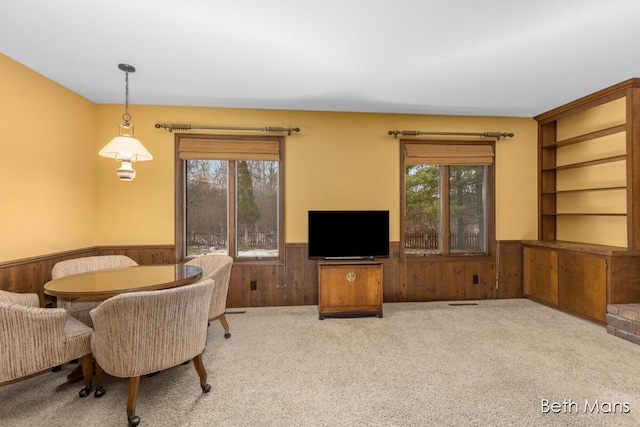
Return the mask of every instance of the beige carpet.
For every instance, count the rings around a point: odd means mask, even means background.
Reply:
[[[445,302],[384,304],[384,318],[329,319],[319,321],[316,306],[249,308],[246,312],[227,315],[233,337],[225,341],[221,326],[216,322],[211,325],[205,361],[213,391],[202,395],[192,364],[177,367],[141,381],[137,412],[145,426],[588,426],[640,426],[640,347],[606,333],[603,327],[526,300],[477,301],[477,305],[452,306]],[[31,379],[0,388],[0,426],[126,426],[127,380],[107,378],[107,394],[101,399],[78,397],[79,384],[64,384],[68,366],[58,373],[47,373]],[[559,413],[543,413],[544,401],[559,402]]]

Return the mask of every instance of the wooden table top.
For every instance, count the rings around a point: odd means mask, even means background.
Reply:
[[[71,275],[52,280],[44,284],[44,294],[52,296],[70,298],[100,298],[104,299],[122,293],[138,291],[145,291],[163,289],[181,286],[195,282],[202,277],[202,269],[196,266],[180,264],[172,264],[168,265],[144,265],[115,270],[104,270]]]

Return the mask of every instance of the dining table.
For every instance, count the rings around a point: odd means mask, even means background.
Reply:
[[[183,264],[163,264],[161,265],[140,265],[119,269],[94,271],[70,275],[50,280],[44,284],[44,293],[49,296],[73,299],[94,300],[104,300],[116,295],[128,292],[157,290],[177,287],[193,283],[202,278],[202,269],[196,266]]]

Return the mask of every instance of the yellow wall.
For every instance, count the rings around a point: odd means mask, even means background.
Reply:
[[[1,164],[3,207],[0,211],[0,262],[97,245],[174,244],[174,134],[154,127],[155,122],[164,122],[238,126],[298,126],[302,131],[286,138],[285,152],[286,222],[285,237],[287,242],[307,242],[307,210],[312,209],[390,209],[391,240],[399,241],[400,181],[398,140],[386,134],[391,129],[463,132],[492,131],[515,132],[515,137],[496,142],[496,237],[500,240],[536,239],[537,234],[537,124],[532,118],[512,118],[229,109],[130,105],[135,134],[155,156],[153,161],[133,163],[138,175],[133,182],[120,182],[116,176],[117,162],[97,156],[97,151],[117,134],[124,110],[123,105],[96,105],[5,57],[0,55],[1,82],[0,117],[4,120]]]
[[[1,54],[0,55],[0,120],[2,131],[0,135],[1,156],[0,161],[0,262],[85,247],[94,246],[96,175],[96,160],[93,146],[96,106],[87,100]]]
[[[115,175],[116,161],[101,159],[98,177],[99,193],[99,219],[97,240],[99,244],[174,244],[173,168],[174,133],[153,128],[157,122],[229,126],[298,126],[302,132],[286,137],[285,154],[285,237],[287,242],[307,242],[307,210],[315,209],[389,209],[391,225],[390,236],[394,242],[400,239],[399,223],[400,201],[399,141],[386,133],[392,129],[407,129],[427,131],[506,131],[515,133],[515,137],[496,142],[496,199],[497,239],[533,239],[537,238],[537,124],[532,118],[465,117],[328,112],[194,108],[132,105],[130,109],[136,135],[154,155],[154,161],[133,164],[138,176],[133,182],[119,182]],[[98,107],[100,145],[107,142],[116,131],[122,106],[103,105]]]
[[[592,216],[573,215],[557,217],[557,239],[571,241],[627,247],[627,219],[623,216]],[[626,99],[624,97],[558,120],[557,125],[557,139],[560,141],[622,124],[626,122]],[[558,171],[556,189],[563,190],[625,186],[627,181],[626,160]],[[557,212],[562,213],[614,213],[625,214],[627,210],[627,191],[619,189],[615,190],[573,193],[562,193],[557,195]],[[557,148],[557,165],[565,165],[626,154],[626,131]]]

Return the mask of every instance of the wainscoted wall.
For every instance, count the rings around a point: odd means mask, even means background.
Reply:
[[[477,257],[461,257],[436,259],[428,258],[414,258],[401,261],[399,242],[391,242],[391,257],[383,261],[384,302],[493,299],[498,298],[518,298],[522,296],[522,249],[520,241],[500,241],[497,245],[497,256]],[[228,308],[293,305],[313,305],[318,303],[317,276],[317,261],[308,259],[307,243],[288,243],[286,247],[285,265],[275,263],[234,263],[227,302]],[[51,269],[58,261],[85,256],[120,254],[129,256],[140,264],[164,264],[176,262],[174,245],[153,246],[116,246],[88,248],[32,258],[0,263],[0,289],[24,293],[38,293],[43,306],[51,302],[43,295],[43,286],[51,277]],[[255,282],[255,290],[251,290],[251,282]],[[477,275],[477,283],[473,282]]]
[[[128,256],[140,264],[168,264],[175,262],[175,249],[173,245],[164,246],[115,246],[86,248],[31,258],[0,263],[0,289],[20,293],[39,293],[42,307],[51,302],[43,293],[43,285],[51,279],[51,270],[56,263],[68,259],[91,256],[120,254]]]

